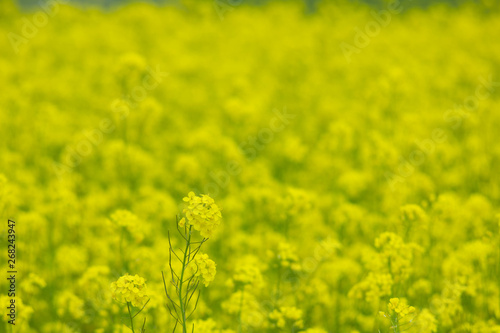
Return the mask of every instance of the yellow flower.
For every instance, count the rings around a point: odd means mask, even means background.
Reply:
[[[349,292],[348,296],[352,298],[360,299],[364,298],[368,302],[373,302],[377,301],[382,297],[390,295],[393,282],[390,274],[384,274],[374,273],[370,272],[366,278],[352,287],[352,288]]]
[[[375,241],[375,246],[379,251],[379,259],[383,262],[384,269],[387,267],[395,283],[407,280],[414,269],[412,263],[414,258],[414,254],[422,251],[422,249],[417,245],[413,243],[405,243],[401,237],[391,232],[383,232]]]
[[[289,268],[293,271],[301,271],[301,266],[299,262],[299,257],[297,256],[295,248],[291,244],[284,242],[278,244],[278,252],[276,253],[270,252],[269,254],[277,260],[278,265],[284,268]]]
[[[60,317],[67,315],[74,319],[79,319],[83,318],[85,314],[84,307],[84,301],[70,291],[66,290],[56,296],[57,312]]]
[[[202,283],[207,287],[214,279],[216,272],[216,265],[214,261],[210,259],[207,254],[198,254],[193,261],[191,261],[187,268],[190,276],[194,276],[200,278]]]
[[[395,312],[399,317],[399,318],[403,318],[410,314],[414,313],[416,311],[414,307],[413,306],[409,306],[402,302],[401,303],[399,298],[391,298],[389,303],[388,306],[389,310],[391,310]]]
[[[127,210],[116,210],[111,216],[111,220],[113,224],[125,229],[136,242],[139,243],[143,241],[145,237],[145,234],[149,228],[147,224],[132,213]]]
[[[437,324],[436,326],[437,321],[434,316],[428,309],[425,309],[419,312],[419,313],[417,325],[418,331],[421,333],[432,333],[437,331]]]
[[[133,276],[127,274],[121,277],[115,282],[111,283],[112,298],[120,302],[130,302],[133,306],[138,307],[142,307],[148,298],[147,293],[147,287],[145,283],[145,279],[137,275]]]
[[[188,196],[182,199],[189,205],[183,211],[185,218],[182,218],[179,222],[179,227],[184,227],[185,225],[192,226],[195,230],[199,231],[202,237],[207,238],[211,237],[214,231],[219,225],[222,217],[220,208],[215,203],[211,197],[207,195],[196,196],[193,192],[189,192]]]
[[[233,280],[237,285],[242,286],[250,285],[254,289],[260,288],[263,283],[263,278],[260,269],[250,262],[244,261],[236,268],[233,276]]]
[[[387,306],[388,310],[387,313],[380,311],[379,315],[389,320],[395,332],[400,332],[410,324],[414,324],[414,320],[416,316],[416,309],[412,306],[407,305],[404,299],[395,298],[391,298]]]
[[[294,307],[281,307],[278,309],[273,310],[269,315],[269,318],[273,321],[276,327],[280,328],[284,328],[290,326],[293,328],[299,328],[299,329],[303,327],[303,322],[302,317],[303,313],[302,310],[298,309]]]

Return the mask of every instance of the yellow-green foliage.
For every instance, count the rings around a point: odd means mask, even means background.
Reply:
[[[2,269],[6,271],[7,218],[16,220],[17,317],[14,332],[130,332],[127,307],[116,300],[133,299],[138,307],[150,299],[136,320],[136,333],[146,317],[146,332],[171,332],[175,322],[168,312],[161,272],[170,274],[168,230],[175,250],[182,246],[176,219],[186,207],[182,199],[192,190],[196,195],[209,194],[221,209],[223,218],[205,226],[206,211],[192,211],[191,219],[180,221],[209,237],[199,258],[203,273],[190,266],[187,274],[203,276],[199,305],[187,324],[198,332],[396,332],[500,332],[500,236],[499,231],[500,167],[500,18],[494,2],[453,7],[435,5],[426,9],[410,8],[410,1],[374,10],[366,6],[323,1],[315,14],[305,14],[301,2],[274,2],[265,6],[227,5],[221,8],[200,1],[162,7],[146,4],[132,4],[112,10],[76,8],[58,1],[44,20],[40,6],[23,13],[7,1],[0,2],[0,226]],[[123,276],[148,287],[113,298],[110,283],[118,281],[112,292],[124,290]],[[2,319],[6,319],[9,283],[1,272],[0,297]],[[394,327],[401,313],[405,313],[404,327]],[[9,332],[12,326],[2,321],[0,332]]]

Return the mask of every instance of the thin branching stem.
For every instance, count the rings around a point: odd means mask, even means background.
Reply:
[[[188,320],[195,311],[197,307],[201,293],[201,290],[200,292],[199,290],[198,295],[194,308],[191,313],[187,316],[187,318]]]
[[[127,302],[127,307],[131,323],[131,329],[133,333],[135,333],[133,322],[133,319],[130,308],[130,302]]]
[[[148,303],[149,303],[150,299],[148,299],[141,309],[131,318],[135,318],[145,307]]]
[[[186,318],[186,307],[184,306],[182,294],[182,287],[183,283],[184,275],[186,268],[187,255],[190,248],[191,232],[191,227],[190,225],[188,232],[188,234],[186,244],[186,248],[184,252],[184,258],[182,263],[182,267],[179,284],[179,300],[182,318],[183,332],[183,333],[187,333]]]

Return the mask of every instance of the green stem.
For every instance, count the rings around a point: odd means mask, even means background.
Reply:
[[[185,309],[182,297],[182,293],[183,279],[186,266],[186,259],[187,261],[189,251],[191,235],[191,225],[189,228],[189,232],[184,253],[184,256],[182,266],[181,274],[179,284],[179,300],[180,308],[182,315],[182,317],[183,333],[187,333],[186,318],[186,309]]]
[[[135,333],[134,328],[133,322],[133,318],[130,310],[130,302],[127,302],[127,306],[130,319],[131,323],[131,328],[133,333]]]
[[[396,314],[395,320],[395,324],[394,327],[395,325],[394,331],[395,333],[399,333],[400,332],[399,328],[398,317]]]

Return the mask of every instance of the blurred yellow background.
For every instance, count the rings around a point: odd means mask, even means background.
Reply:
[[[459,332],[500,333],[500,189],[498,168],[500,164],[500,80],[499,7],[496,1],[437,4],[412,1],[380,2],[372,4],[337,1],[277,1],[261,4],[224,0],[151,3],[93,6],[58,0],[43,1],[24,7],[2,0],[0,7],[0,234],[3,270],[7,276],[8,219],[16,220],[16,327],[7,322],[9,280],[0,278],[1,332],[130,332],[127,308],[112,298],[110,284],[127,273],[145,278],[150,300],[136,322],[146,319],[146,332],[171,332],[176,321],[169,315],[161,272],[169,272],[169,229],[175,248],[183,241],[176,232],[176,215],[182,214],[187,193],[209,194],[223,211],[221,226],[203,247],[217,265],[217,274],[209,287],[202,286],[198,307],[188,323],[198,332]]]

